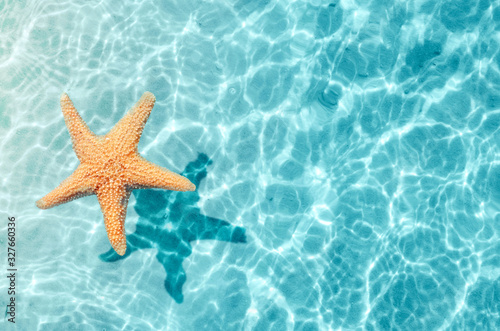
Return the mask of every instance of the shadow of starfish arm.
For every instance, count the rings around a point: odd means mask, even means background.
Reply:
[[[123,259],[127,257],[131,254],[131,247],[128,247],[126,253],[122,256],[118,255],[114,250],[115,249],[111,249],[107,252],[99,255],[99,259],[104,262],[114,262]]]
[[[182,303],[183,299],[182,288],[186,280],[186,274],[182,266],[182,261],[187,257],[176,254],[164,254],[159,252],[156,257],[158,261],[162,264],[167,274],[164,284],[166,290],[177,303]]]
[[[194,185],[198,186],[202,180],[207,176],[207,172],[206,167],[212,163],[212,162],[205,153],[199,153],[196,160],[189,163],[181,174],[190,180]]]
[[[105,262],[114,262],[126,258],[134,252],[140,249],[152,248],[150,241],[134,233],[126,237],[128,242],[126,253],[122,256],[118,255],[112,248],[107,252],[100,255],[99,256],[100,259]]]
[[[245,229],[241,227],[236,227],[225,221],[218,219],[210,217],[206,217],[199,222],[204,222],[204,227],[202,227],[202,231],[200,231],[196,237],[196,239],[212,240],[216,240],[228,242],[241,243],[246,243],[246,238]]]

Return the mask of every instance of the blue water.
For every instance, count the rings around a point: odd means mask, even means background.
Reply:
[[[500,326],[500,2],[487,0],[421,1],[328,1],[203,1],[199,0],[125,1],[26,1],[0,1],[0,207],[3,221],[0,225],[0,264],[7,274],[7,216],[16,217],[16,325],[4,319],[0,330],[40,330],[499,330]],[[129,251],[122,258],[111,250],[97,198],[90,196],[47,210],[37,210],[35,203],[74,171],[78,165],[59,105],[59,96],[66,91],[94,133],[106,134],[146,90],[155,94],[157,100],[139,145],[139,152],[150,161],[186,176],[198,185],[195,193],[148,190],[135,190],[129,202],[126,227]],[[8,304],[6,277],[0,284],[0,305]]]

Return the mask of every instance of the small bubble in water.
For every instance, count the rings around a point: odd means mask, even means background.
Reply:
[[[229,93],[234,95],[236,93],[236,89],[234,88],[230,88],[229,91]]]

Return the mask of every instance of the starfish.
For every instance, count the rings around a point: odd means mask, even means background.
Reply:
[[[157,188],[178,191],[194,191],[196,187],[189,179],[147,161],[137,152],[137,146],[146,122],[155,103],[155,98],[152,93],[146,92],[135,105],[115,126],[109,133],[103,136],[95,135],[81,118],[67,94],[63,93],[60,101],[64,119],[72,140],[74,150],[80,162],[76,170],[56,188],[35,203],[40,209],[47,209],[84,196],[95,194],[100,204],[109,241],[117,254],[124,255],[127,247],[124,224],[128,202],[132,190],[146,188]]]
[[[135,232],[128,235],[129,246],[125,255],[119,256],[111,249],[107,252],[100,255],[100,259],[105,262],[116,262],[127,258],[135,252],[146,249],[156,248],[156,258],[165,269],[166,275],[164,286],[169,295],[178,303],[182,303],[184,298],[182,291],[187,276],[182,264],[192,253],[192,241],[213,240],[235,243],[246,243],[246,231],[243,227],[234,226],[224,220],[211,217],[204,215],[198,206],[200,195],[196,192],[189,194],[178,194],[169,191],[149,190],[142,190],[133,192],[137,201],[134,208],[139,217],[136,226]],[[207,175],[207,167],[213,162],[204,154],[199,154],[197,159],[189,163],[181,174],[198,186]]]

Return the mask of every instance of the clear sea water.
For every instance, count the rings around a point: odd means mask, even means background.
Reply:
[[[2,319],[1,330],[156,330],[500,330],[500,1],[364,0],[319,1],[237,0],[80,1],[0,0],[0,171],[1,175],[0,274],[7,275],[7,217],[16,217],[16,325]],[[155,93],[157,100],[138,147],[146,159],[189,177],[198,187],[194,194],[155,190],[136,190],[130,200],[126,224],[129,251],[122,259],[111,250],[96,196],[87,197],[47,210],[36,209],[35,202],[62,182],[78,165],[59,105],[60,93],[67,92],[89,127],[97,134],[106,134],[146,90]],[[9,303],[8,281],[5,275],[0,283],[0,302],[3,308]]]

